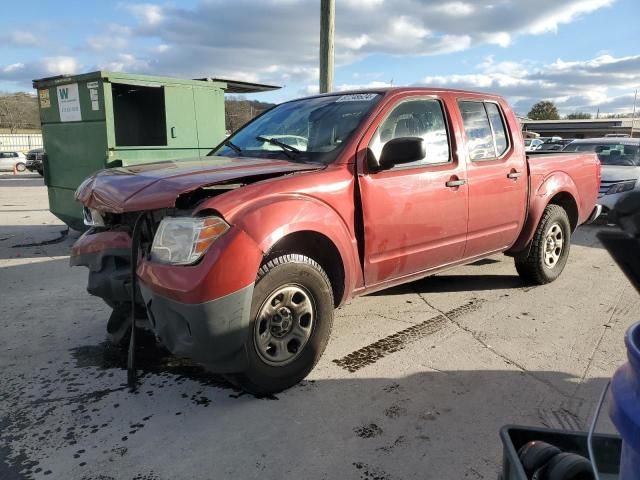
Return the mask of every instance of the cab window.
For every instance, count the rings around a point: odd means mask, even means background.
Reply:
[[[449,139],[442,105],[440,101],[433,99],[415,99],[402,102],[396,106],[378,128],[371,141],[369,147],[378,160],[386,143],[394,138],[407,137],[418,137],[423,138],[426,146],[426,155],[423,159],[394,167],[395,168],[403,168],[426,165],[442,164],[450,161]]]
[[[496,149],[496,156],[500,156],[507,151],[508,147],[507,133],[506,130],[501,113],[497,104],[489,102],[485,102],[485,106],[493,132]]]
[[[502,114],[497,104],[492,102],[472,101],[460,101],[459,106],[463,121],[467,142],[470,160],[474,161],[495,159],[501,156],[507,151],[509,146],[507,133]]]

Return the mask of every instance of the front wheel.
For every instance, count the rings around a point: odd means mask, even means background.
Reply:
[[[566,211],[558,205],[548,205],[545,209],[534,235],[528,254],[515,257],[516,269],[521,277],[526,280],[540,285],[552,282],[560,275],[566,264],[569,255],[571,228]]]
[[[306,377],[319,360],[328,342],[333,320],[334,305],[331,285],[328,277],[320,265],[311,258],[298,254],[286,254],[268,261],[259,270],[252,300],[250,334],[245,347],[247,351],[249,364],[246,371],[228,376],[229,380],[248,392],[258,395],[265,395],[279,392],[296,384]]]
[[[16,171],[20,172],[24,172],[26,170],[26,166],[25,163],[20,162],[16,164]]]

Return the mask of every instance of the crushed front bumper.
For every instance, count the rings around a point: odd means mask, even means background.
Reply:
[[[138,276],[136,305],[147,312],[150,326],[165,347],[175,355],[187,357],[206,366],[211,371],[225,373],[239,372],[247,368],[245,345],[249,336],[251,303],[255,279],[263,254],[254,241],[239,229],[231,229],[210,248],[199,263],[187,266],[166,265],[152,262],[145,254],[140,257],[137,270]],[[131,239],[128,233],[115,231],[99,232],[90,231],[78,240],[72,249],[71,264],[89,267],[89,280],[87,289],[91,294],[101,297],[113,308],[130,302],[131,290]]]
[[[140,288],[147,310],[151,326],[163,345],[175,355],[189,358],[206,366],[210,371],[224,373],[240,372],[247,367],[247,357],[244,346],[249,335],[250,313],[253,284],[221,298],[197,304],[185,304],[154,293],[141,283]]]
[[[131,298],[131,269],[130,265],[131,239],[127,232],[96,232],[88,231],[80,237],[72,247],[70,259],[70,266],[86,266],[89,270],[87,289],[89,294],[100,297],[110,306],[115,309],[117,305],[129,303]]]
[[[252,239],[239,229],[232,228],[215,242],[199,263],[187,266],[159,264],[147,258],[141,259],[138,268],[138,284],[147,311],[151,326],[163,345],[176,355],[187,357],[206,366],[209,371],[224,373],[240,372],[246,369],[247,363],[245,345],[249,337],[251,304],[256,274],[264,254]]]

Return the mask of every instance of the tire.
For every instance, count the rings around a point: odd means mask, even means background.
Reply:
[[[248,359],[248,368],[243,372],[226,376],[230,381],[247,392],[261,396],[277,393],[298,383],[307,376],[317,363],[325,349],[329,339],[333,321],[334,307],[333,294],[330,280],[320,265],[312,259],[301,254],[285,254],[272,259],[263,264],[258,273],[252,300],[250,331],[245,347]]]
[[[566,264],[569,255],[570,247],[571,226],[566,212],[561,206],[551,204],[546,207],[536,230],[528,254],[515,257],[515,264],[518,274],[526,281],[540,285],[552,282],[560,275]],[[558,252],[558,240],[563,241]],[[553,244],[549,237],[553,237]]]
[[[586,458],[580,455],[564,452],[556,455],[550,460],[546,466],[536,473],[533,478],[537,478],[541,480],[594,480],[594,476],[592,467],[590,461]]]
[[[24,172],[26,169],[26,164],[22,162],[20,162],[16,164],[16,171],[20,172]]]
[[[44,176],[44,173],[42,168],[38,168],[37,171],[37,172],[40,176]]]
[[[518,453],[519,459],[528,478],[532,477],[533,473],[545,466],[553,457],[562,452],[558,448],[545,442],[535,441],[530,441],[519,449]]]

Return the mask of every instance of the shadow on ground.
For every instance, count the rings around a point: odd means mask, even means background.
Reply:
[[[485,275],[434,275],[413,282],[370,294],[374,296],[399,295],[409,293],[423,293],[477,291],[521,288],[531,286],[525,282],[517,275],[483,274]]]
[[[122,354],[112,355],[100,345],[72,349],[70,365],[54,365],[25,378],[5,377],[0,402],[18,405],[1,419],[0,477],[6,480],[25,479],[49,470],[54,478],[80,478],[84,480],[210,478],[207,472],[218,472],[215,478],[306,478],[400,479],[419,478],[495,478],[500,467],[501,446],[497,431],[506,423],[521,423],[583,431],[593,401],[602,387],[605,379],[588,380],[577,393],[576,378],[560,372],[546,371],[481,370],[469,371],[426,371],[396,378],[347,378],[308,380],[267,400],[237,393],[218,377],[196,367],[184,371],[185,363],[153,347],[147,352],[159,365],[143,372],[137,393],[130,393],[123,384],[126,376]],[[160,455],[153,455],[149,448],[161,445],[170,446]],[[177,453],[186,451],[199,461],[191,462]],[[180,474],[175,474],[175,464],[180,465]]]
[[[73,244],[82,233],[69,228],[65,225],[55,224],[53,225],[0,225],[0,259],[25,258],[34,258],[41,257],[45,253],[50,256],[68,255]]]

